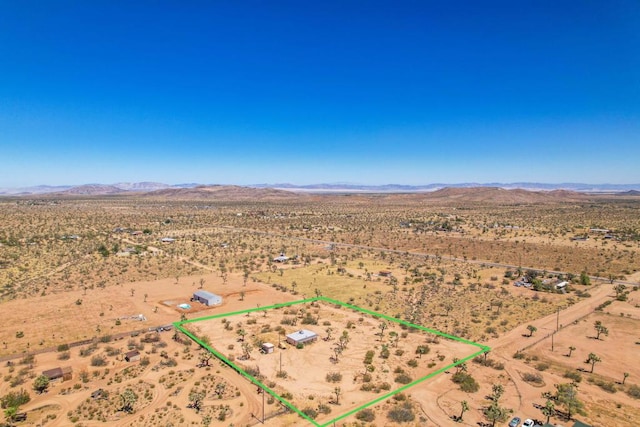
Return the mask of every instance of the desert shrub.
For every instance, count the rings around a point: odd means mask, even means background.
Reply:
[[[317,418],[318,414],[318,412],[316,409],[309,407],[302,409],[302,412],[310,418],[313,419]]]
[[[517,351],[513,356],[514,359],[524,359],[525,357],[524,353]]]
[[[406,401],[404,404],[398,405],[390,410],[387,415],[388,419],[398,423],[409,422],[414,421],[415,415],[411,404]]]
[[[597,385],[602,389],[610,393],[616,393],[617,389],[614,383],[612,382],[601,381],[597,381],[596,384]]]
[[[536,365],[536,369],[539,371],[544,371],[548,369],[550,364],[542,362]]]
[[[577,383],[581,382],[582,380],[582,376],[579,372],[573,371],[567,371],[564,373],[564,377],[572,380]]]
[[[414,368],[418,366],[418,361],[416,359],[412,359],[407,362],[407,365]]]
[[[4,409],[12,407],[17,407],[27,403],[30,401],[30,395],[26,390],[22,389],[18,391],[12,391],[0,398],[0,407]]]
[[[640,399],[640,386],[635,385],[631,385],[627,390],[626,393],[631,397],[636,399]]]
[[[361,421],[366,422],[370,422],[374,421],[375,417],[375,412],[371,409],[367,408],[360,411],[356,414],[356,418]]]
[[[373,360],[375,353],[373,350],[368,350],[366,353],[364,361],[364,364],[371,364]]]
[[[326,381],[334,383],[339,382],[342,380],[342,374],[338,372],[330,372],[326,374]]]
[[[58,344],[57,351],[60,352],[64,352],[69,350],[69,345],[67,344],[60,344],[59,346]]]
[[[461,390],[468,393],[477,392],[479,389],[479,385],[473,377],[467,373],[461,371],[456,373],[452,377],[452,381],[460,386]]]
[[[102,356],[97,356],[99,355],[92,357],[91,362],[91,366],[97,367],[98,366],[105,366],[107,363],[106,359]]]
[[[332,410],[330,406],[326,404],[319,404],[318,407],[318,411],[323,414],[329,414]]]
[[[541,375],[537,373],[524,373],[522,376],[523,380],[530,383],[537,384],[541,384],[543,383],[543,379]]]
[[[57,357],[58,360],[66,360],[70,359],[70,352],[66,351],[65,352],[61,352]]]

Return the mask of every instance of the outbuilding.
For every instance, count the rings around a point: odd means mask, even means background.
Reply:
[[[199,290],[193,293],[192,301],[197,301],[205,305],[209,306],[218,305],[222,303],[222,297],[207,291]]]
[[[130,362],[139,361],[140,359],[140,354],[139,352],[134,350],[134,351],[127,352],[124,357],[125,361]]]
[[[51,369],[43,371],[42,375],[46,377],[51,381],[54,381],[60,379],[63,381],[72,380],[72,367],[66,367],[62,368],[58,367],[58,368]]]
[[[262,350],[265,354],[269,354],[274,352],[274,348],[275,348],[274,344],[266,342],[262,344]]]
[[[287,335],[286,340],[289,344],[294,345],[303,344],[311,342],[317,340],[318,336],[315,332],[309,330],[303,329],[296,332]]]

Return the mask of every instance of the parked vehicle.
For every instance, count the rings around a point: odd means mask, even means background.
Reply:
[[[522,425],[522,427],[535,427],[535,423],[534,421],[530,419],[526,419]]]
[[[521,419],[519,417],[515,417],[510,421],[509,426],[510,427],[518,427],[520,424]]]

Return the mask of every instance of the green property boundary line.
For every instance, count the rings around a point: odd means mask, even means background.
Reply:
[[[490,348],[481,344],[432,329],[410,323],[399,319],[326,297],[320,296],[318,297],[276,304],[269,306],[252,308],[238,311],[225,313],[182,321],[174,322],[175,327],[205,349],[257,386],[316,427],[327,427],[359,411],[391,397],[441,373],[465,362],[479,355],[489,352]],[[320,424],[305,414],[295,406],[272,390],[256,378],[246,372],[240,367],[232,362],[218,351],[206,344],[183,326],[187,324],[216,319],[254,312],[281,308],[300,304],[313,303],[319,301],[337,305],[371,315],[375,317],[433,334],[479,348],[478,351],[401,387],[340,415],[324,424]]]

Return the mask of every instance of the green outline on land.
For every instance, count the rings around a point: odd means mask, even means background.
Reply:
[[[251,382],[276,399],[288,408],[317,427],[327,427],[359,411],[391,397],[441,373],[462,364],[475,357],[490,351],[489,347],[478,343],[418,325],[413,324],[393,317],[378,313],[330,298],[320,296],[318,297],[276,304],[269,306],[254,308],[181,321],[173,323],[175,327],[224,363],[232,368]],[[337,305],[371,315],[377,318],[383,319],[453,340],[477,347],[479,351],[465,357],[456,362],[441,368],[429,374],[347,412],[323,424],[318,423],[257,379],[232,362],[219,352],[207,345],[181,325],[254,312],[281,308],[301,304],[311,303],[319,301]]]

